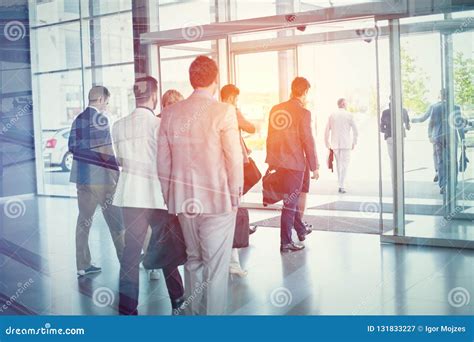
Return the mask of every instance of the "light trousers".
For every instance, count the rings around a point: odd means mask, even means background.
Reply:
[[[239,254],[239,249],[237,248],[232,248],[232,251],[230,265],[231,268],[239,269],[241,268]]]
[[[339,188],[344,188],[345,181],[349,164],[350,161],[351,149],[334,149],[334,153],[336,161],[336,165],[338,177],[338,182]]]
[[[186,245],[187,259],[185,266],[185,286],[186,300],[184,309],[195,315],[226,315],[227,307],[228,285],[229,271],[237,211],[220,214],[203,214],[197,215],[179,214],[178,218],[181,225]]]
[[[96,211],[99,205],[109,229],[115,248],[118,259],[120,260],[124,249],[124,234],[123,219],[121,209],[112,205],[115,189],[115,185],[90,185],[78,184],[77,189],[79,213],[76,228],[76,262],[77,270],[85,270],[91,266],[91,255],[89,247],[89,235]]]

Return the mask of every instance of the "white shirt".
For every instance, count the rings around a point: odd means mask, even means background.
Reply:
[[[357,143],[358,131],[352,114],[344,109],[340,108],[335,112],[330,115],[326,128],[325,133],[325,141],[327,148],[334,149],[352,149],[352,146]],[[350,136],[352,131],[352,137]]]
[[[161,189],[161,185],[158,177],[157,162],[157,155],[158,143],[157,138],[161,120],[155,116],[152,111],[145,108],[137,108],[128,116],[121,119],[114,124],[112,133],[117,160],[121,167],[121,171],[116,190],[113,204],[120,207],[148,208],[153,209],[166,209]]]

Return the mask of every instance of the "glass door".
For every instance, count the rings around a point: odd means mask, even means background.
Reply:
[[[456,218],[473,220],[474,216],[474,169],[471,161],[474,162],[474,84],[473,80],[474,74],[474,31],[451,31],[441,32],[442,40],[443,74],[444,104],[448,119],[445,125],[447,132],[447,146],[445,154],[447,180],[445,197],[446,211],[446,218],[451,219]]]
[[[384,236],[382,241],[387,241],[410,244],[470,248],[474,240],[474,226],[472,222],[474,215],[474,172],[469,160],[474,160],[473,128],[474,84],[473,26],[467,14],[462,12],[405,18],[400,19],[399,26],[400,37],[391,34],[391,55],[399,55],[399,71],[395,66],[396,58],[391,65],[391,78],[400,78],[402,106],[395,119],[396,123],[403,132],[400,141],[394,141],[397,150],[402,152],[397,161],[403,168],[397,170],[397,177],[403,181],[395,194],[402,199],[402,204],[396,206],[394,217],[400,218],[399,229],[391,237]]]
[[[290,85],[292,80],[296,75],[295,50],[282,50],[278,51],[267,51],[252,53],[233,54],[235,84],[240,90],[239,102],[238,105],[244,116],[250,121],[255,124],[257,129],[255,134],[242,133],[247,146],[251,151],[250,155],[257,164],[262,173],[266,171],[265,156],[266,158],[265,148],[267,133],[269,112],[273,106],[288,99],[290,94]],[[251,190],[259,192],[261,188],[257,186]]]

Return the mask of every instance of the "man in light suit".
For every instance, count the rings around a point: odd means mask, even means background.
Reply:
[[[113,205],[113,198],[119,174],[119,171],[112,144],[109,121],[105,113],[110,97],[110,93],[106,87],[100,86],[93,86],[88,95],[89,103],[87,108],[77,116],[72,125],[68,142],[69,151],[73,154],[73,162],[70,177],[71,182],[76,183],[77,191],[79,212],[76,229],[76,253],[77,275],[81,277],[88,274],[100,272],[101,268],[92,264],[90,251],[88,242],[90,229],[92,225],[95,211],[100,205],[114,243],[117,255],[120,260],[124,246],[122,214],[119,208]]]
[[[306,98],[311,85],[304,77],[296,77],[293,81],[291,87],[291,98],[287,101],[274,106],[271,110],[269,118],[268,134],[266,144],[267,154],[265,162],[269,165],[269,170],[275,170],[281,177],[285,194],[281,218],[280,245],[280,251],[283,253],[301,251],[305,245],[293,243],[291,235],[292,229],[295,228],[299,241],[304,241],[311,232],[302,221],[301,212],[298,207],[299,199],[302,190],[306,167],[313,172],[312,179],[319,179],[319,166],[311,124],[311,112],[305,108]]]
[[[330,115],[325,132],[325,142],[327,149],[333,149],[337,165],[339,192],[341,194],[346,193],[345,186],[345,180],[350,160],[350,156],[351,152],[357,143],[358,131],[352,114],[347,111],[347,104],[345,99],[342,98],[337,101],[338,110]]]
[[[139,288],[139,267],[141,252],[149,225],[156,231],[161,231],[168,223],[170,218],[162,196],[157,167],[157,138],[160,125],[160,119],[156,117],[154,112],[158,99],[158,88],[156,79],[150,76],[135,80],[134,91],[137,107],[131,114],[116,122],[113,128],[114,146],[119,164],[122,168],[113,205],[122,207],[125,229],[125,246],[122,259],[120,273],[120,292],[119,313],[126,315],[137,315]],[[163,270],[173,310],[179,308],[183,302],[184,290],[180,274],[175,264]]]
[[[170,213],[177,214],[183,230],[188,258],[185,268],[185,286],[187,298],[194,298],[190,303],[189,308],[193,314],[221,315],[226,313],[228,286],[228,276],[236,217],[243,186],[243,160],[235,108],[228,104],[219,102],[213,97],[218,87],[218,68],[215,61],[205,56],[199,56],[192,63],[189,69],[190,82],[194,90],[190,97],[167,108],[162,113],[162,121],[159,134],[158,163],[158,171],[164,198]]]

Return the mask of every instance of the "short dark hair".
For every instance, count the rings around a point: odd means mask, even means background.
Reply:
[[[222,88],[220,93],[221,97],[221,100],[224,101],[228,99],[229,97],[234,96],[238,96],[240,93],[240,91],[238,87],[237,87],[233,84],[228,84],[223,87]]]
[[[138,78],[135,81],[134,88],[133,88],[135,96],[137,102],[145,102],[149,100],[152,96],[152,95],[157,93],[158,89],[158,83],[156,79],[150,76]]]
[[[300,77],[296,77],[292,82],[291,87],[291,91],[292,97],[299,97],[303,95],[311,86],[309,82],[306,78]]]
[[[211,85],[217,78],[218,74],[218,68],[216,62],[212,59],[206,56],[198,56],[191,64],[189,70],[189,76],[191,85],[195,89],[201,87],[207,87]]]
[[[101,97],[105,98],[105,99],[109,98],[111,94],[110,94],[109,90],[105,87],[104,86],[96,85],[91,88],[88,94],[88,98],[89,102],[93,102],[98,100]]]

